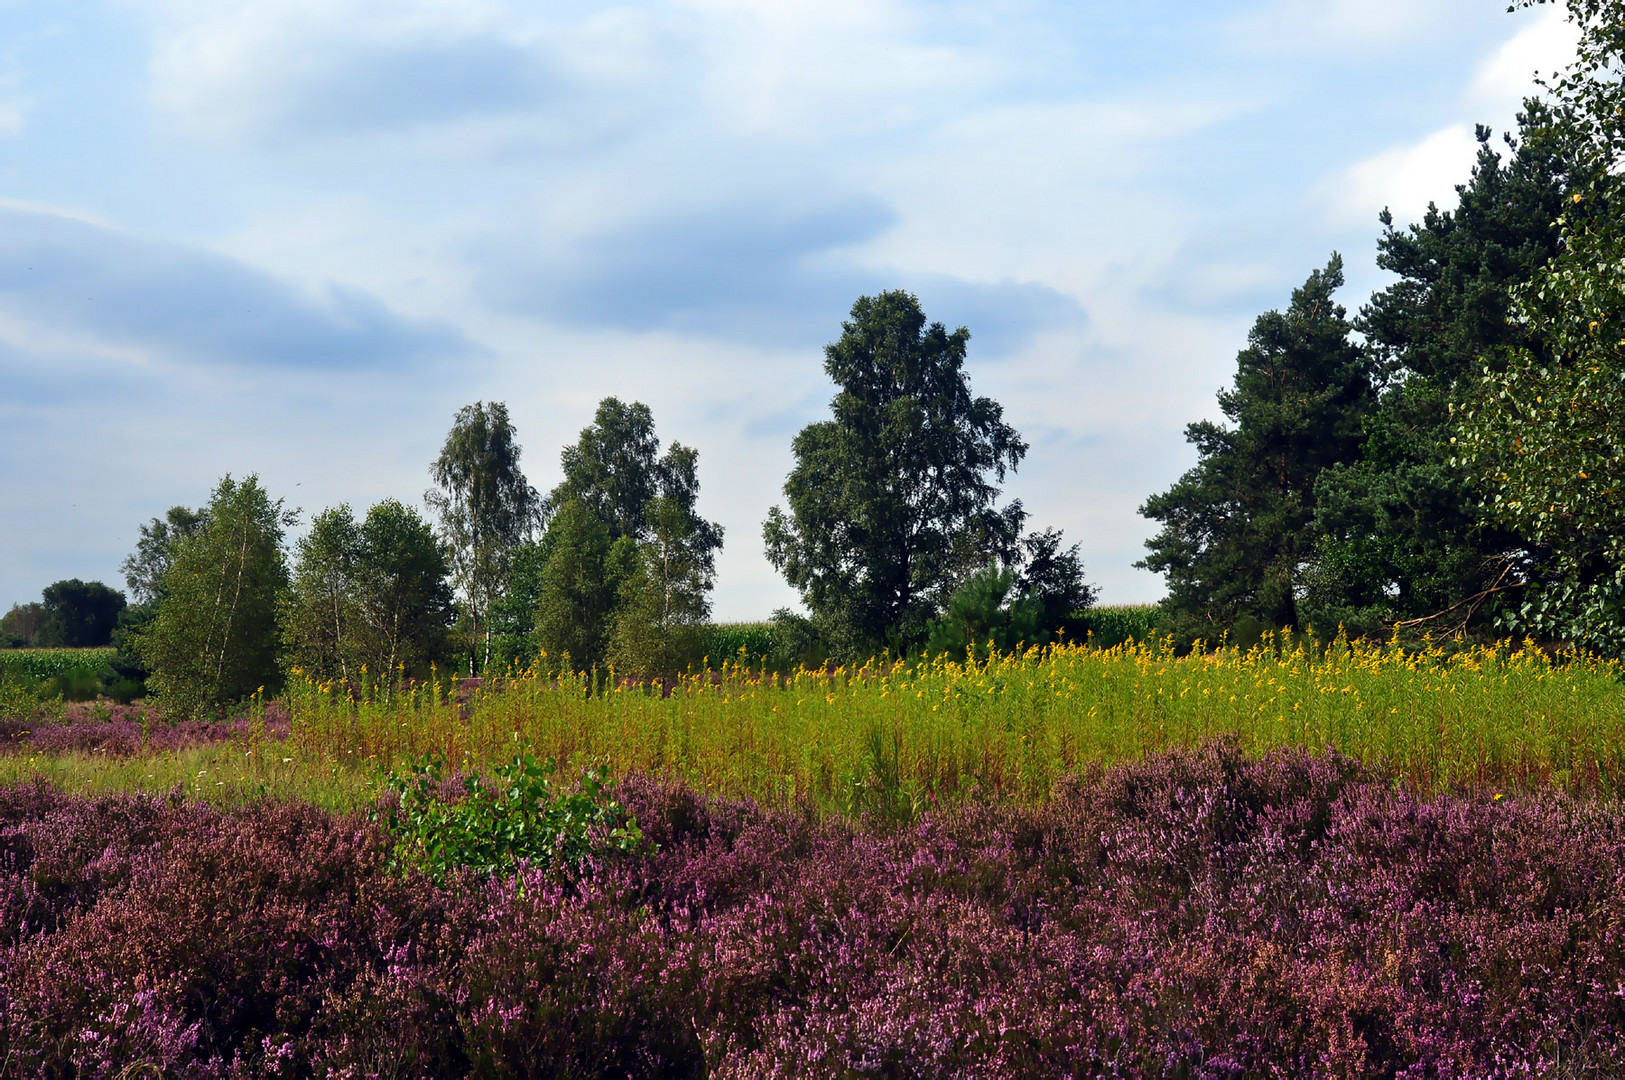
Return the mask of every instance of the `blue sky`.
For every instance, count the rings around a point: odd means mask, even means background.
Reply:
[[[1183,425],[1211,414],[1250,324],[1338,249],[1348,262],[1351,310],[1383,282],[1372,263],[1380,208],[1414,219],[1432,198],[1448,204],[1471,165],[1473,122],[1507,130],[1533,73],[1563,64],[1574,39],[1555,8],[1508,14],[1493,0],[1262,0],[1229,4],[863,0],[526,5],[493,0],[0,0],[0,609],[70,575],[122,585],[117,568],[142,522],[175,503],[200,504],[221,474],[259,472],[271,492],[304,509],[419,495],[453,412],[476,398],[508,402],[538,488],[556,482],[558,455],[607,394],[650,403],[661,435],[699,448],[703,510],[726,527],[715,605],[719,619],[757,618],[794,598],[761,556],[760,523],[780,494],[794,431],[827,413],[821,350],[858,294],[902,286],[917,293],[931,318],[970,327],[972,388],[997,398],[1032,450],[1006,491],[1082,544],[1087,572],[1109,603],[1156,599],[1161,580],[1132,567],[1150,530],[1135,509],[1192,464]]]

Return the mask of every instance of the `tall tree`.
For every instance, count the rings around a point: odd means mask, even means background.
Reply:
[[[1441,633],[1488,627],[1519,539],[1485,516],[1468,470],[1452,461],[1453,412],[1474,394],[1485,365],[1501,371],[1514,351],[1543,348],[1527,324],[1510,318],[1513,290],[1559,251],[1557,222],[1575,163],[1568,142],[1554,126],[1551,108],[1531,100],[1519,117],[1519,137],[1508,135],[1506,160],[1491,147],[1489,130],[1480,126],[1478,160],[1468,183],[1457,187],[1457,205],[1450,212],[1431,207],[1420,224],[1398,230],[1385,210],[1377,263],[1400,279],[1374,295],[1354,324],[1373,348],[1382,384],[1378,406],[1367,418],[1358,461],[1329,467],[1318,480],[1315,531],[1318,537],[1305,603],[1311,622],[1369,634],[1398,624]]]
[[[427,522],[410,507],[394,499],[384,499],[369,510],[359,529],[360,549],[358,564],[362,654],[369,669],[390,694],[402,673],[419,672],[441,652],[452,611],[452,595],[448,580],[450,568],[446,553]]]
[[[693,657],[696,633],[710,615],[709,595],[714,579],[714,552],[699,530],[694,527],[692,509],[674,496],[656,496],[647,512],[650,538],[637,545],[636,560],[621,587],[611,642],[610,661],[619,671],[642,678],[675,676]]]
[[[39,644],[68,647],[98,647],[110,644],[120,614],[127,605],[124,595],[100,582],[85,582],[75,578],[53,583],[44,590],[42,599],[45,618],[38,635]]]
[[[651,511],[658,499],[670,504],[664,512],[678,513],[689,535],[685,542],[706,560],[712,560],[723,540],[720,527],[698,516],[696,506],[698,497],[697,450],[673,441],[662,456],[650,408],[639,401],[627,405],[612,396],[600,402],[593,423],[581,431],[577,442],[560,453],[565,477],[549,498],[554,506],[574,498],[579,500],[608,527],[612,539],[628,537],[641,541],[651,538],[655,526]]]
[[[297,541],[291,582],[284,598],[280,621],[285,660],[292,671],[319,682],[338,681],[351,692],[358,691],[361,664],[359,565],[362,559],[362,541],[359,528],[348,504],[315,515],[309,533]]]
[[[1576,59],[1548,89],[1554,99],[1554,126],[1576,149],[1580,161],[1560,219],[1561,249],[1516,295],[1515,315],[1535,340],[1514,350],[1502,370],[1486,365],[1477,395],[1458,410],[1460,458],[1478,480],[1490,516],[1525,542],[1509,576],[1523,594],[1503,611],[1504,627],[1541,638],[1563,640],[1616,657],[1625,655],[1625,268],[1625,86],[1625,4],[1618,0],[1568,0],[1569,17],[1581,29]]]
[[[998,485],[1019,464],[1027,448],[994,400],[972,396],[964,367],[970,334],[963,326],[950,334],[941,323],[928,323],[915,296],[893,290],[856,301],[839,340],[825,348],[825,370],[840,389],[831,404],[832,419],[804,427],[792,444],[795,463],[784,487],[789,512],[773,507],[763,529],[768,560],[799,590],[816,623],[842,653],[853,656],[887,645],[899,650],[917,642],[958,583],[993,557],[1007,557],[1016,549],[1025,515],[1018,501],[997,509]]]
[[[628,536],[640,539],[647,533],[646,509],[659,489],[659,441],[655,433],[651,409],[641,402],[626,404],[613,396],[599,402],[592,424],[582,430],[576,444],[565,447],[561,454],[564,478],[549,498],[555,507],[572,498],[580,499],[609,529],[613,539]]]
[[[609,526],[581,500],[572,498],[557,507],[549,527],[549,556],[543,572],[542,593],[536,617],[536,635],[548,668],[558,671],[587,671],[604,664],[622,586],[635,564],[638,543],[630,537],[612,539]]]
[[[207,524],[207,508],[193,510],[183,506],[172,506],[163,518],[154,518],[147,524],[140,526],[136,550],[120,565],[135,605],[150,604],[158,599],[160,584],[173,559],[174,548],[181,540],[200,533]]]
[[[152,674],[148,682],[167,710],[180,715],[193,715],[247,698],[261,686],[274,690],[279,682],[277,608],[289,578],[281,545],[285,529],[295,520],[279,500],[271,500],[254,474],[239,482],[227,475],[216,488],[208,508],[208,523],[200,533],[181,540],[174,548],[172,561],[159,583],[160,600],[156,616],[137,641],[136,650]]]
[[[391,498],[372,506],[362,523],[356,522],[348,504],[323,512],[313,520],[311,532],[297,543],[297,560],[283,610],[282,627],[286,663],[314,680],[340,682],[356,695],[373,686],[389,697],[403,673],[417,670],[435,657],[442,643],[451,605],[446,556],[431,528],[414,510]]]
[[[45,610],[42,603],[35,601],[25,604],[14,604],[0,620],[0,647],[27,647],[35,645],[45,621]]]
[[[675,441],[660,455],[651,412],[643,403],[607,398],[600,403],[593,422],[561,456],[565,477],[549,499],[556,506],[574,506],[570,516],[556,515],[543,541],[548,553],[537,625],[538,642],[555,656],[566,646],[579,670],[612,657],[616,666],[641,675],[670,674],[679,664],[695,621],[706,618],[722,528],[698,515],[698,453]],[[589,514],[602,526],[604,549],[580,517]],[[599,583],[585,580],[597,565],[609,578]]]
[[[437,488],[426,493],[426,501],[439,514],[441,530],[451,554],[455,579],[464,603],[472,638],[488,663],[490,656],[489,612],[507,577],[512,550],[531,535],[540,522],[545,508],[519,467],[521,451],[504,402],[478,402],[460,409],[440,454],[430,469]],[[470,670],[476,666],[476,656],[471,651]]]
[[[1234,386],[1217,397],[1229,427],[1202,420],[1187,427],[1187,439],[1198,448],[1199,460],[1171,489],[1147,500],[1140,513],[1163,524],[1139,566],[1167,575],[1169,590],[1164,606],[1183,635],[1215,638],[1244,615],[1278,626],[1296,626],[1305,562],[1314,546],[1315,483],[1324,468],[1356,457],[1363,419],[1374,400],[1369,356],[1351,340],[1346,312],[1331,296],[1344,283],[1342,259],[1334,254],[1324,269],[1312,272],[1285,312],[1272,311],[1258,318],[1238,359]]]

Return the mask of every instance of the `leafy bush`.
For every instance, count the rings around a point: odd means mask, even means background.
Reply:
[[[381,813],[395,839],[398,862],[420,866],[439,880],[460,866],[481,873],[515,873],[524,862],[556,870],[574,869],[591,856],[638,851],[644,841],[636,821],[612,798],[601,771],[586,770],[576,791],[559,791],[554,781],[555,765],[524,754],[495,769],[489,781],[474,773],[461,778],[461,798],[447,798],[457,786],[448,782],[443,759],[430,757],[387,777],[383,786],[399,800],[396,806]]]

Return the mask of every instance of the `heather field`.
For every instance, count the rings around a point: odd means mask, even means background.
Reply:
[[[1064,647],[978,661],[765,675],[741,665],[665,687],[607,689],[531,675],[418,684],[351,700],[308,681],[219,722],[171,724],[143,705],[49,703],[0,723],[0,1076],[1408,1076],[1612,1076],[1625,1050],[1625,814],[1619,801],[1625,692],[1616,664],[1516,647],[1420,652],[1287,640],[1181,656],[1162,646]],[[551,839],[503,862],[501,844],[526,840],[491,777],[519,754],[556,761],[560,793],[592,768],[609,779],[553,804],[551,820],[579,818],[570,859]],[[478,803],[480,829],[446,832],[446,823]]]
[[[178,796],[70,796],[45,783],[0,786],[0,1057],[8,1076],[154,1076],[1451,1077],[1612,1076],[1625,1052],[1625,822],[1614,805],[1552,789],[1502,798],[1488,792],[1425,797],[1344,757],[1284,749],[1254,758],[1229,742],[1160,754],[1061,784],[1041,805],[986,801],[934,812],[895,830],[706,796],[671,782],[625,777],[616,794],[643,827],[643,849],[588,858],[571,871],[433,877],[392,866],[388,834],[370,819],[272,799],[223,808]]]

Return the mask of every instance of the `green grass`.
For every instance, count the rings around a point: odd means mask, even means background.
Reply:
[[[1067,646],[974,664],[944,662],[880,671],[803,672],[785,681],[734,668],[685,682],[670,699],[632,689],[591,696],[579,686],[529,678],[488,684],[459,702],[443,687],[425,687],[393,701],[349,702],[303,682],[288,694],[293,729],[287,742],[194,751],[128,762],[0,757],[0,780],[40,773],[72,790],[170,789],[178,783],[204,797],[296,796],[334,807],[365,802],[380,771],[433,752],[464,768],[484,768],[522,751],[557,760],[568,771],[591,767],[667,774],[713,792],[779,805],[805,801],[827,812],[907,814],[980,796],[1040,800],[1067,774],[1224,736],[1257,753],[1283,746],[1338,750],[1387,767],[1423,791],[1465,786],[1524,787],[1547,784],[1617,795],[1625,781],[1625,690],[1619,665],[1580,657],[1553,659],[1533,648],[1418,653],[1341,643],[1327,650],[1289,639],[1270,646],[1181,657],[1160,643],[1101,649]]]

